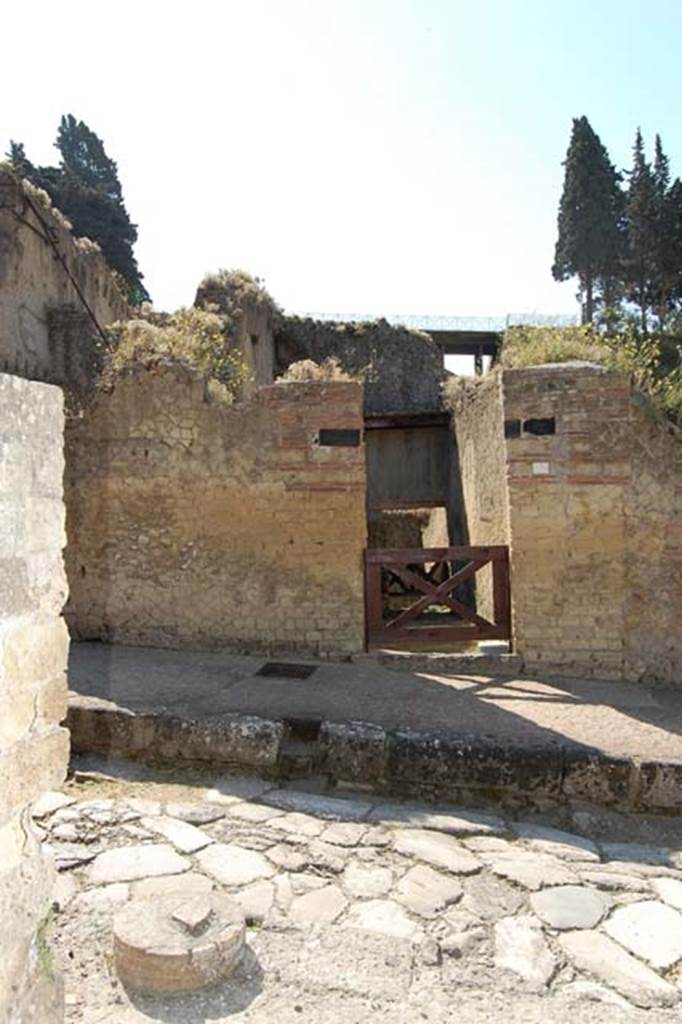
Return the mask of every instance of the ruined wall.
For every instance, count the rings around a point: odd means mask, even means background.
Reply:
[[[245,396],[253,395],[257,387],[273,383],[275,375],[275,348],[274,335],[275,325],[280,317],[279,308],[259,280],[242,271],[230,271],[222,270],[215,274],[207,275],[197,289],[194,305],[200,308],[216,311],[226,317],[231,344],[239,349],[253,379],[242,389]]]
[[[70,368],[80,366],[83,355],[78,349],[91,346],[92,323],[86,313],[87,332],[81,340],[80,333],[66,332],[64,322],[55,334],[51,334],[49,319],[51,314],[63,307],[72,309],[77,317],[82,317],[84,310],[74,286],[45,235],[47,229],[100,325],[104,325],[128,315],[128,304],[98,247],[89,241],[75,239],[63,217],[40,201],[33,192],[26,190],[12,174],[0,169],[0,369],[26,377],[61,384],[68,382]]]
[[[65,776],[68,757],[68,733],[58,724],[66,717],[66,668],[68,637],[60,612],[67,593],[61,550],[65,542],[62,494],[62,395],[57,388],[0,373],[0,675],[0,917],[0,1024],[22,1024],[31,1021],[57,1024],[62,1019],[59,985],[51,976],[39,935],[49,909],[54,870],[45,858],[30,822],[28,806],[46,790],[60,786]]]
[[[506,506],[511,559],[514,642],[528,670],[617,679],[682,681],[682,637],[678,626],[682,595],[682,439],[621,376],[593,365],[571,363],[498,371],[470,386],[472,401],[454,403],[471,543],[506,542],[500,530]]]
[[[397,413],[437,412],[442,409],[441,388],[444,372],[440,349],[427,334],[402,327],[395,327],[383,320],[365,323],[336,323],[297,317],[284,317],[277,328],[275,338],[277,365],[281,373],[292,363],[306,358],[322,364],[328,357],[336,357],[343,368],[352,375],[363,374],[365,387],[364,410],[366,415]]]
[[[71,589],[67,618],[76,636],[128,643],[328,654],[361,650],[364,626],[363,551],[366,541],[364,447],[327,447],[318,443],[319,429],[362,429],[362,386],[352,383],[277,384],[260,389],[250,401],[232,407],[210,400],[205,381],[178,364],[121,376],[111,393],[99,394],[89,410],[67,430],[67,568]]]
[[[625,503],[626,577],[628,599],[625,604],[625,672],[629,678],[660,679],[682,683],[682,467],[682,433],[653,416],[650,407],[635,396],[630,405],[631,443],[631,475]]]
[[[449,382],[444,398],[452,411],[461,486],[461,491],[456,496],[465,509],[466,536],[457,537],[452,543],[468,543],[474,545],[509,545],[509,533],[505,439],[502,429],[503,413],[501,380],[499,371],[493,371],[485,377],[475,380],[460,378]],[[487,565],[476,577],[476,600],[479,613],[493,621],[492,570]]]
[[[252,381],[246,388],[246,394],[250,395],[254,393],[257,387],[273,383],[274,378],[275,356],[272,317],[270,311],[256,308],[252,309],[247,307],[239,328],[237,344],[252,375]]]

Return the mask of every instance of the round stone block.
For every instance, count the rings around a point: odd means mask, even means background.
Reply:
[[[193,991],[214,984],[231,973],[239,961],[244,946],[245,924],[243,911],[232,899],[221,893],[186,895],[179,894],[148,900],[133,900],[116,914],[114,920],[114,955],[118,974],[124,984],[140,992],[168,994]]]

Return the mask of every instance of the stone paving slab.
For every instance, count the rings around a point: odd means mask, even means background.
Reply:
[[[73,751],[144,758],[170,763],[226,764],[291,778],[297,763],[288,756],[288,738],[297,721],[312,722],[318,737],[303,744],[297,755],[305,766],[334,781],[365,785],[381,793],[461,801],[466,795],[493,794],[499,801],[535,803],[581,799],[628,809],[682,809],[682,690],[620,683],[452,675],[430,671],[396,671],[368,658],[354,663],[319,663],[309,680],[275,680],[254,676],[265,658],[159,650],[85,643],[71,645],[69,724]]]
[[[453,1019],[490,1024],[506,1021],[566,1024],[677,1024],[682,1003],[682,916],[674,905],[682,885],[682,868],[674,867],[682,845],[657,850],[649,843],[628,843],[628,856],[641,852],[644,890],[634,892],[620,861],[609,856],[623,851],[603,833],[588,836],[557,827],[556,823],[499,815],[499,834],[461,837],[433,829],[426,805],[419,827],[419,804],[396,805],[392,823],[376,824],[382,798],[363,802],[364,821],[358,821],[358,802],[310,792],[298,802],[271,780],[242,787],[244,805],[280,812],[264,821],[237,815],[240,800],[222,806],[226,815],[213,817],[215,779],[180,783],[168,773],[142,783],[103,778],[66,785],[69,804],[37,807],[47,843],[67,812],[77,835],[95,833],[101,851],[91,864],[61,864],[54,901],[58,958],[66,972],[67,1024],[212,1021],[216,1024],[271,1024],[272,1019],[353,1024],[362,1021],[446,1023]],[[248,924],[246,954],[233,980],[204,993],[163,1004],[125,991],[109,971],[113,914],[133,900],[225,893],[242,907]],[[183,830],[166,829],[165,843],[159,843],[158,822],[179,806],[210,842],[189,852]],[[634,815],[626,822],[635,840],[641,825]],[[240,785],[224,776],[220,786],[238,793]],[[598,859],[573,860],[576,850]],[[368,845],[374,829],[384,841]],[[277,827],[287,818],[292,828]]]

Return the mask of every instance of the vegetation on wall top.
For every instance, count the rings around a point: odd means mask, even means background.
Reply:
[[[345,382],[360,381],[364,378],[362,373],[351,374],[344,370],[336,357],[329,357],[320,363],[307,359],[302,360],[292,363],[278,379],[279,382],[288,383],[300,383],[316,381],[329,382]]]
[[[221,269],[204,277],[197,289],[194,306],[207,311],[219,313],[224,319],[228,333],[236,333],[247,312],[260,312],[268,314],[275,324],[281,316],[281,311],[264,286],[261,280],[240,269],[232,270]]]
[[[616,334],[601,332],[590,325],[572,328],[519,326],[508,328],[505,333],[500,360],[503,367],[511,368],[577,361],[595,363],[624,374],[673,422],[682,427],[682,362],[677,338],[663,335],[648,335],[644,337],[632,327]]]
[[[240,351],[232,347],[227,336],[225,320],[220,314],[195,308],[177,310],[174,314],[158,314],[144,309],[139,317],[111,325],[107,330],[111,348],[105,353],[100,383],[104,388],[114,383],[116,376],[136,367],[152,368],[166,362],[179,362],[205,375],[208,379],[221,385],[222,397],[230,401],[238,398],[244,386],[251,378]]]

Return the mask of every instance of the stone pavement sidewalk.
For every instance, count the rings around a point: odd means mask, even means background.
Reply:
[[[70,671],[71,700],[68,720],[74,750],[165,760],[232,764],[288,777],[317,771],[335,781],[369,783],[375,790],[460,800],[472,793],[493,793],[496,799],[582,799],[634,808],[682,808],[682,688],[655,688],[615,682],[575,681],[456,674],[438,659],[424,659],[420,671],[398,670],[369,657],[350,663],[307,663],[314,669],[308,679],[257,675],[267,659],[236,655],[136,648],[94,643],[72,644]]]
[[[682,821],[578,809],[559,823],[449,807],[358,798],[345,799],[280,787],[263,778],[226,776],[202,779],[123,766],[117,777],[79,769],[63,793],[48,793],[33,806],[36,827],[51,849],[59,872],[54,898],[57,956],[66,976],[67,1024],[134,1024],[159,1020],[167,1024],[304,1022],[322,1024],[491,1022],[578,1024],[669,1024],[678,1021],[682,996]],[[203,993],[163,999],[128,992],[116,978],[111,959],[112,914],[126,902],[175,893],[203,893],[213,890],[226,891],[243,906],[248,925],[246,956],[234,977]]]

